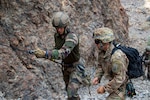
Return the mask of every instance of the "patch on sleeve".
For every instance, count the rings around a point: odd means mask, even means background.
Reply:
[[[116,62],[112,64],[112,72],[116,74],[120,72],[122,66],[121,63]]]

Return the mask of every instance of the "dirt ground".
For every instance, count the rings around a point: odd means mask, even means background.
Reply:
[[[127,13],[129,17],[129,36],[130,40],[129,41],[129,45],[138,49],[141,54],[143,53],[146,46],[146,43],[147,39],[150,35],[150,24],[146,25],[146,20],[149,16],[150,18],[150,0],[121,0],[121,2]],[[150,81],[147,80],[142,77],[139,78],[133,79],[132,80],[132,81],[134,85],[136,91],[136,95],[132,98],[126,97],[126,100],[150,100]],[[95,86],[90,86],[90,88],[86,87],[82,88],[78,91],[80,95],[81,99],[82,100],[105,100],[105,99],[108,94],[109,93],[106,93],[102,95],[96,93],[97,87],[106,83],[108,81],[103,78],[102,81],[104,80],[104,83],[101,83]],[[91,69],[91,73],[92,73],[94,69],[95,68]],[[88,92],[90,91],[91,93]]]
[[[150,16],[150,0],[121,0],[121,2],[127,13],[129,17],[129,34],[130,42],[129,42],[131,46],[136,48],[141,52],[139,53],[143,53],[144,49],[146,45],[147,36],[148,37],[150,36],[149,31],[150,33],[150,28],[149,23],[147,26],[147,21],[146,21]]]

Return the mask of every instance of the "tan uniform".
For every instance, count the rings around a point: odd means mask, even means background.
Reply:
[[[128,63],[129,63],[128,59],[124,53],[120,50],[119,49],[112,55],[111,56],[112,49],[115,47],[111,44],[110,48],[105,52],[104,51],[100,51],[99,54],[99,62],[96,72],[96,77],[98,77],[100,81],[103,75],[107,78],[109,79],[108,85],[107,83],[104,87],[106,92],[110,93],[110,94],[107,98],[107,100],[124,100],[125,92],[125,88],[127,80],[127,75],[126,75]]]
[[[148,37],[147,41],[147,45],[145,49],[146,49],[144,53],[143,52],[143,56],[145,63],[144,63],[148,70],[147,75],[148,80],[150,80],[150,37]]]
[[[144,62],[145,66],[146,68],[147,66],[147,79],[150,80],[150,51],[145,51],[143,54],[144,60],[145,64]]]

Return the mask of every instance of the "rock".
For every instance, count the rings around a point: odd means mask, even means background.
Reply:
[[[150,29],[150,22],[148,21],[143,23],[142,22],[142,26],[141,24],[139,30],[143,31],[148,30]]]
[[[0,83],[0,91],[4,94],[6,99],[30,99],[28,100],[37,99],[41,100],[47,99],[52,100],[56,98],[60,98],[63,100],[67,98],[65,88],[65,84],[63,80],[62,69],[56,64],[48,60],[42,59],[38,59],[34,56],[28,54],[28,50],[38,47],[45,50],[49,49],[53,49],[54,41],[53,37],[55,30],[52,26],[51,22],[53,13],[57,11],[65,11],[70,16],[71,20],[70,26],[71,30],[80,36],[81,55],[85,61],[87,67],[96,65],[96,62],[90,56],[93,44],[93,40],[92,35],[95,28],[106,26],[112,28],[116,34],[116,38],[122,42],[128,38],[128,17],[126,13],[119,0],[101,0],[103,1],[95,0],[71,0],[73,1],[65,0],[19,0],[13,0],[11,3],[11,0],[0,0],[0,46],[0,79],[3,83]],[[7,74],[3,73],[7,71]]]

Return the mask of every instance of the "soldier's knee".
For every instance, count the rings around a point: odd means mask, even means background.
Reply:
[[[71,81],[68,85],[67,89],[68,97],[77,97],[79,95],[77,93],[79,86],[78,84],[72,82]]]

